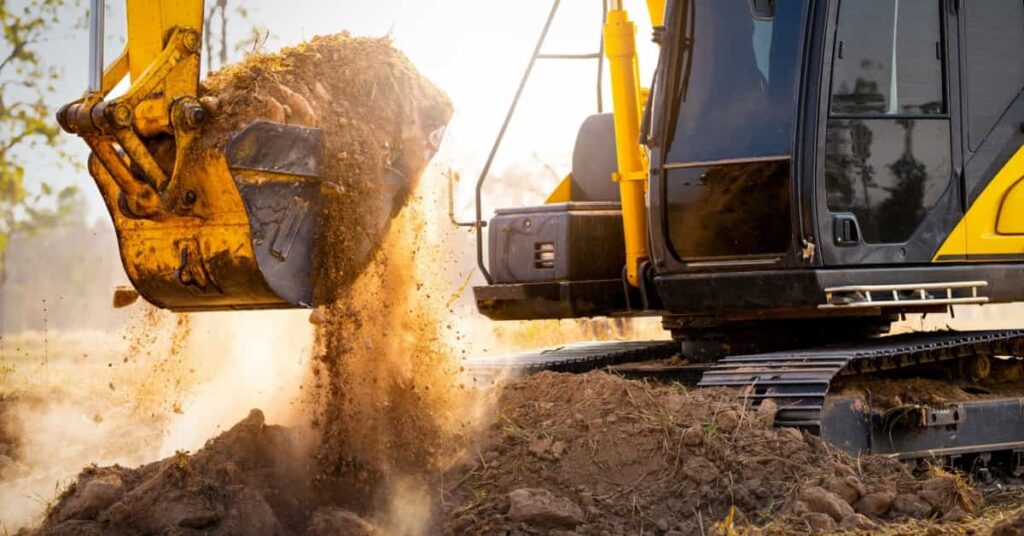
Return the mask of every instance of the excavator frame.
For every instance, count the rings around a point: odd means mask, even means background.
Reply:
[[[985,472],[996,464],[1010,476],[1024,471],[1024,431],[1017,394],[1024,344],[1020,331],[928,332],[885,337],[891,323],[910,313],[948,313],[956,306],[1024,301],[1024,237],[1014,232],[1024,168],[1024,90],[1012,96],[986,139],[971,150],[953,143],[949,160],[956,168],[934,168],[948,186],[925,205],[923,221],[902,243],[874,244],[864,233],[887,234],[861,206],[838,203],[821,177],[848,168],[871,169],[863,132],[902,129],[905,149],[892,174],[920,168],[925,157],[913,152],[916,131],[934,132],[948,126],[955,140],[968,118],[958,106],[970,83],[955,74],[969,66],[963,42],[971,1],[941,0],[910,24],[932,24],[911,34],[936,33],[934,46],[926,42],[941,74],[941,99],[902,113],[877,108],[879,101],[829,85],[842,75],[844,52],[855,54],[856,37],[844,26],[863,5],[845,0],[821,0],[796,3],[671,0],[649,3],[655,39],[663,48],[653,89],[641,90],[636,76],[635,29],[618,1],[608,11],[604,34],[615,104],[612,121],[592,115],[579,131],[571,173],[542,207],[502,208],[489,223],[489,264],[479,257],[489,285],[474,288],[478,311],[495,320],[659,315],[687,362],[643,365],[634,362],[664,358],[670,347],[663,341],[573,345],[520,355],[478,359],[469,368],[481,378],[509,368],[525,373],[546,370],[580,372],[604,367],[625,375],[667,377],[704,387],[731,387],[754,409],[771,400],[779,409],[777,424],[805,428],[851,454],[881,453],[908,460],[930,459]],[[778,22],[776,12],[803,26],[790,44],[797,68],[792,125],[790,150],[698,158],[679,145],[703,146],[719,133],[677,127],[682,109],[693,113],[711,64],[695,65],[694,50],[714,42],[716,32],[727,34],[752,23],[759,32]],[[872,400],[871,390],[839,392],[851,382],[930,378],[956,385],[983,398],[886,408]],[[776,218],[744,221],[737,200],[759,207],[777,207]],[[727,252],[730,240],[755,246],[753,255],[691,255],[681,249]],[[757,249],[757,241],[734,233],[737,228],[774,239],[775,249]],[[591,183],[610,179],[620,186],[614,197]],[[787,61],[784,56],[757,59],[768,91],[767,61]],[[1018,6],[1021,26],[1006,39],[1024,39],[1024,7]],[[905,224],[900,215],[875,214],[875,220]],[[600,160],[613,147],[617,158]],[[746,121],[770,123],[768,116]]]

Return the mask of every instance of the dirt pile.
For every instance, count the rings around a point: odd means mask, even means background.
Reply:
[[[299,534],[313,515],[318,529],[333,528],[344,522],[329,519],[333,510],[320,510],[320,505],[341,499],[313,491],[311,484],[313,474],[303,455],[310,447],[309,438],[293,429],[265,425],[262,412],[254,409],[248,417],[192,455],[179,453],[169,458],[133,469],[116,466],[86,468],[52,507],[38,534],[153,534],[170,530],[177,534]],[[310,534],[329,534],[311,529]]]
[[[900,462],[877,457],[854,460],[822,443],[818,438],[792,429],[772,428],[773,408],[752,412],[745,410],[730,391],[689,390],[676,385],[651,385],[597,372],[580,376],[544,373],[509,384],[500,395],[498,414],[479,449],[445,479],[446,531],[453,534],[491,534],[506,531],[574,530],[583,534],[664,533],[676,535],[708,533],[732,513],[733,525],[771,532],[818,532],[844,528],[873,529],[892,521],[963,516],[976,510],[980,497],[959,478],[936,470],[915,476]]]
[[[332,474],[324,471],[324,443],[315,444],[305,432],[265,424],[258,410],[193,455],[182,453],[137,469],[88,467],[50,510],[46,521],[36,534],[128,534],[171,531],[180,534],[647,534],[805,534],[838,531],[897,534],[1019,534],[1021,495],[984,500],[965,479],[936,468],[913,472],[900,462],[878,457],[851,459],[810,435],[772,427],[773,410],[746,412],[728,390],[689,390],[676,385],[651,385],[602,373],[571,375],[545,373],[508,383],[497,395],[497,414],[479,442],[443,474],[435,473],[439,456],[425,456],[429,466],[417,472],[401,464],[401,454],[365,458],[359,449],[331,459],[351,461]],[[351,470],[362,467],[363,478],[390,467],[386,478],[359,480]],[[425,440],[446,436],[454,447],[451,434],[425,434]],[[424,446],[410,452],[438,454]],[[379,487],[361,485],[374,480]]]

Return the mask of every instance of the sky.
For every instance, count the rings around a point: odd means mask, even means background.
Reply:
[[[465,178],[457,192],[458,206],[466,207],[472,194],[472,185],[491,146],[551,6],[548,0],[505,2],[470,0],[247,0],[242,2],[254,23],[268,28],[273,34],[266,47],[270,51],[320,35],[346,30],[356,35],[391,35],[397,48],[407,54],[420,71],[451,96],[456,111],[435,164],[452,166]],[[596,61],[538,62],[495,163],[497,173],[509,166],[550,167],[554,172],[539,175],[537,180],[553,187],[559,177],[568,171],[572,146],[578,126],[586,116],[596,111]],[[595,53],[600,35],[601,0],[563,0],[544,52],[563,53]],[[45,62],[62,67],[65,71],[52,102],[54,109],[82,94],[87,82],[87,31],[70,27],[60,28],[40,49]],[[44,178],[59,185],[77,184],[85,194],[92,216],[104,215],[101,201],[86,172],[57,167],[49,155],[26,155],[30,188]],[[649,43],[650,25],[643,2],[636,0],[625,2],[639,28],[642,80],[649,80],[656,58],[656,48]],[[106,59],[111,60],[124,42],[124,5],[108,1]],[[81,140],[70,139],[67,144],[84,165],[87,152]],[[246,22],[229,20],[229,35],[240,36],[247,32]],[[86,0],[69,12],[66,21],[82,20],[86,13]],[[610,103],[605,79],[606,110]],[[25,0],[13,0],[15,9]]]

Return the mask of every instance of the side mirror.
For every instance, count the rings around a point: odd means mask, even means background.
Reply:
[[[774,18],[776,11],[776,0],[748,0],[749,8],[751,17],[756,20],[769,21]]]

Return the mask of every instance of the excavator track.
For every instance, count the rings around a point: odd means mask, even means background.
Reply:
[[[671,340],[655,340],[653,341],[620,341],[576,343],[525,353],[475,358],[466,363],[469,371],[478,381],[492,379],[503,375],[518,376],[544,371],[581,373],[626,363],[670,358],[679,353],[679,344]]]
[[[846,345],[839,345],[820,348],[725,357],[705,372],[698,387],[739,387],[744,398],[755,407],[765,400],[774,400],[780,409],[775,421],[780,425],[815,429],[821,426],[821,415],[831,383],[837,377],[895,371],[977,356],[1003,356],[1024,357],[1024,330],[1003,330],[997,331],[947,332],[926,332],[892,336]]]
[[[777,407],[776,425],[798,427],[815,433],[829,443],[853,455],[882,454],[905,460],[936,459],[947,465],[971,466],[972,470],[997,464],[1008,468],[1014,474],[1024,474],[1024,399],[1018,385],[1017,393],[964,400],[938,400],[927,403],[906,403],[894,408],[872,403],[870,388],[856,393],[829,391],[832,386],[847,379],[889,378],[904,381],[919,377],[930,377],[984,391],[979,381],[988,376],[993,359],[1007,360],[1024,358],[1024,330],[916,333],[886,337],[847,345],[726,357],[705,372],[698,387],[733,387],[750,407],[757,407],[771,399]]]

